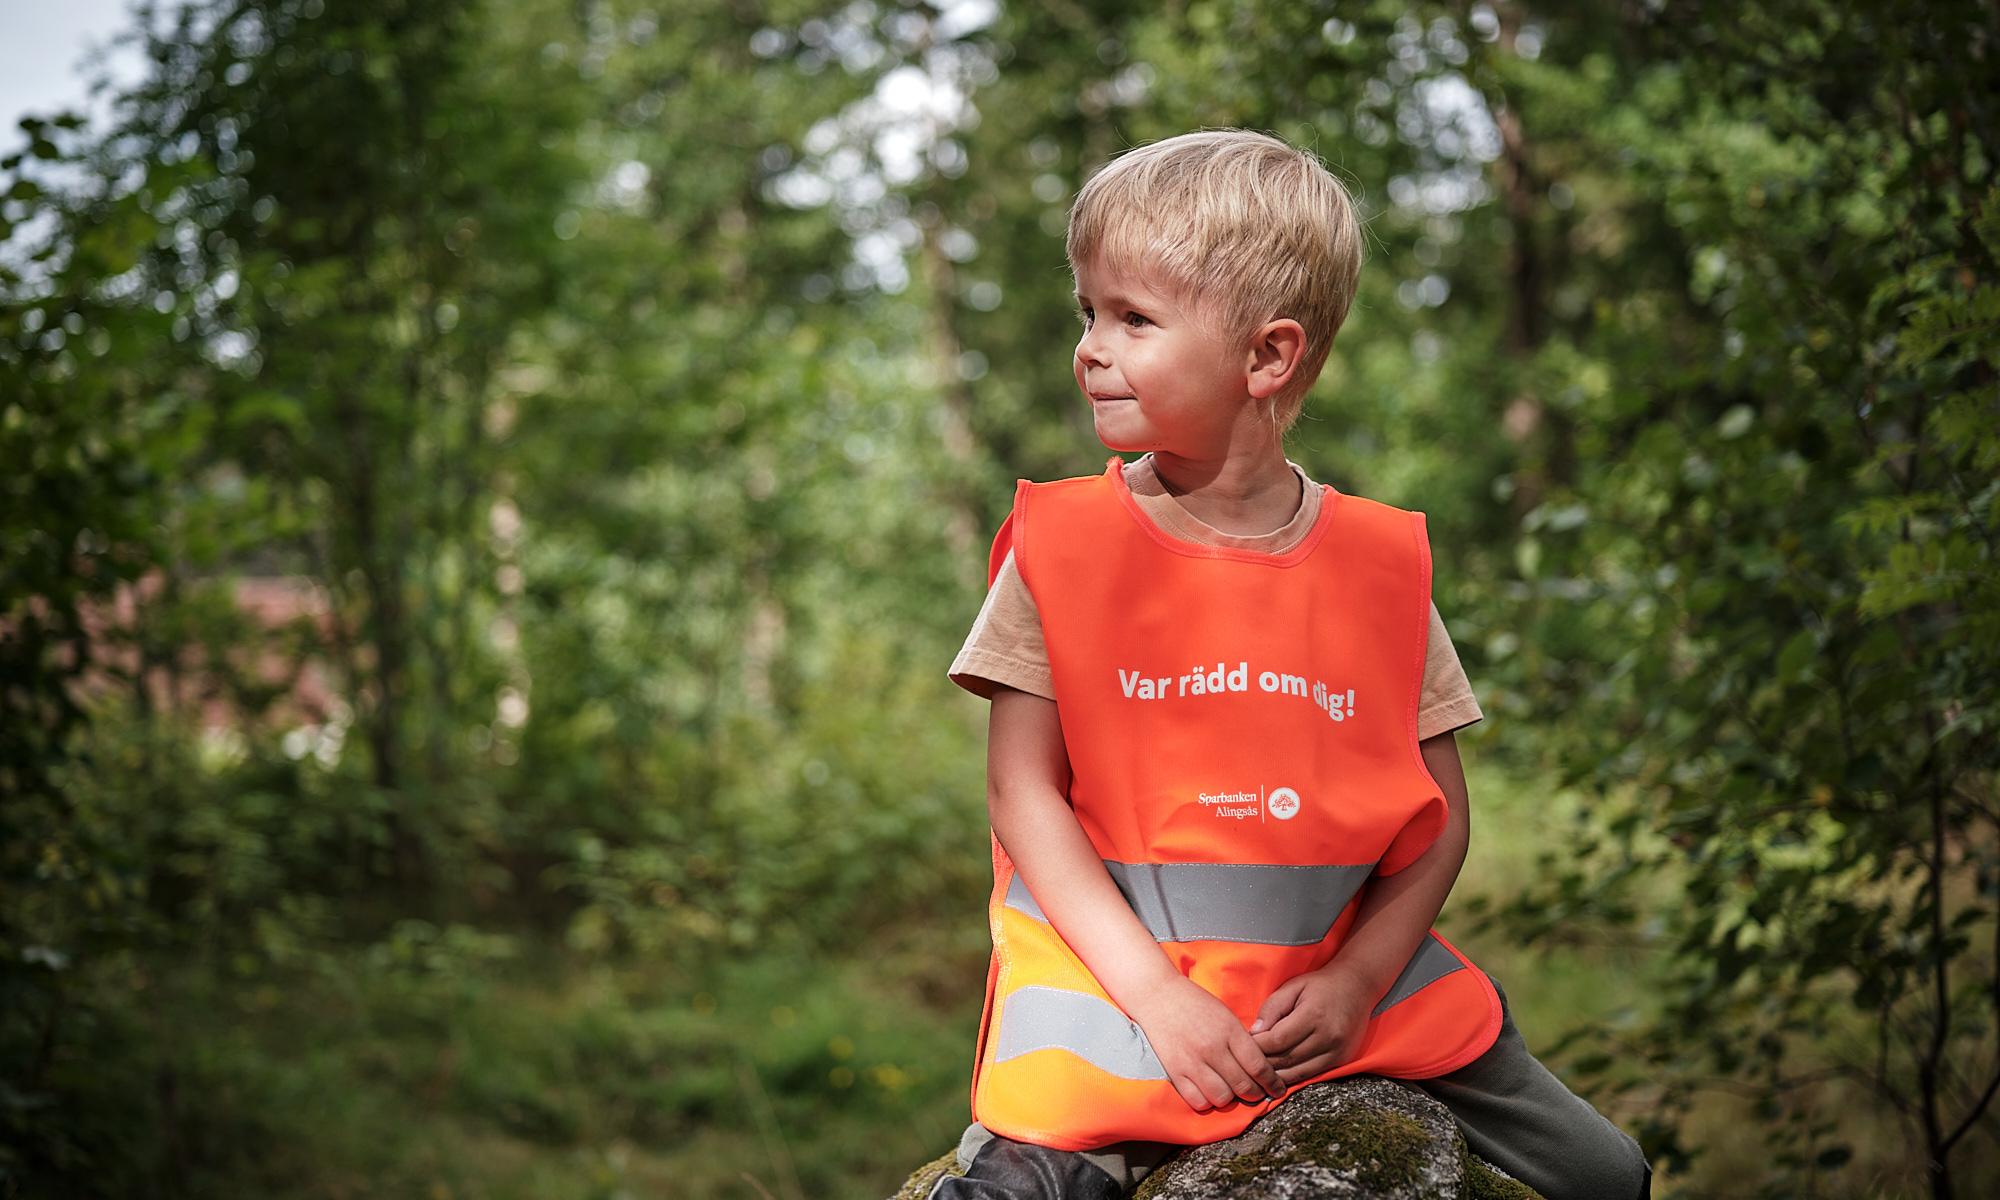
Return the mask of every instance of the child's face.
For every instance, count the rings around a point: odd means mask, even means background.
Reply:
[[[1085,328],[1072,359],[1077,383],[1091,399],[1096,435],[1107,447],[1120,452],[1155,451],[1191,459],[1208,459],[1225,454],[1247,399],[1248,348],[1219,331],[1219,323],[1195,306],[1150,284],[1139,272],[1092,261],[1075,264],[1076,296]]]

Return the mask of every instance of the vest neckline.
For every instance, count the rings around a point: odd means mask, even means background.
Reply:
[[[1228,561],[1282,568],[1298,565],[1311,555],[1329,530],[1336,506],[1345,497],[1330,485],[1320,484],[1324,491],[1319,514],[1313,526],[1296,547],[1282,554],[1269,554],[1257,551],[1203,545],[1183,541],[1166,533],[1146,514],[1130,491],[1123,474],[1124,461],[1114,455],[1108,462],[1104,476],[1130,519],[1155,543],[1166,550],[1187,557]]]

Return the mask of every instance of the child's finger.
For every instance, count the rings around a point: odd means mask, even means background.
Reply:
[[[1190,1076],[1182,1074],[1173,1074],[1170,1079],[1171,1084],[1190,1108],[1198,1112],[1205,1112],[1214,1107],[1203,1091]]]
[[[1332,1053],[1335,1048],[1328,1039],[1320,1038],[1303,1039],[1287,1052],[1272,1058],[1274,1067],[1280,1071],[1320,1059]]]
[[[1256,1024],[1262,1026],[1264,1031],[1268,1031],[1293,1011],[1304,989],[1302,978],[1295,978],[1283,984],[1268,997],[1260,1007]]]
[[[1280,1030],[1272,1030],[1254,1036],[1253,1040],[1257,1048],[1269,1061],[1278,1062],[1292,1054],[1303,1037],[1299,1034]]]
[[[1237,1092],[1242,1099],[1253,1102],[1266,1098],[1279,1098],[1284,1090],[1278,1078],[1277,1068],[1256,1044],[1252,1037],[1239,1040],[1232,1040],[1231,1049],[1238,1064],[1246,1071],[1252,1090]]]
[[[1287,1053],[1272,1056],[1273,1063],[1288,1086],[1301,1079],[1320,1074],[1353,1058],[1359,1043],[1354,1037],[1338,1035],[1321,1030],[1302,1040]]]
[[[1306,1048],[1289,1062],[1278,1064],[1279,1079],[1289,1087],[1323,1074],[1353,1057],[1353,1048],[1335,1039],[1328,1039],[1326,1044]]]
[[[1234,1102],[1244,1090],[1252,1088],[1247,1076],[1234,1069],[1233,1061],[1225,1067],[1235,1079],[1227,1078],[1213,1065],[1205,1064],[1195,1072],[1199,1089],[1212,1107],[1220,1108]]]
[[[1266,1059],[1279,1068],[1297,1060],[1308,1051],[1308,1047],[1314,1039],[1311,1023],[1299,1021],[1282,1024],[1256,1040]]]
[[[1226,1044],[1204,1062],[1211,1078],[1200,1080],[1204,1092],[1217,1108],[1241,1098],[1262,1098],[1263,1093],[1237,1061],[1231,1046]]]
[[[1196,1042],[1191,1042],[1180,1047],[1181,1053],[1174,1056],[1177,1061],[1167,1064],[1170,1080],[1188,1104],[1197,1111],[1206,1111],[1221,1104],[1228,1103],[1230,1098],[1227,1086],[1216,1074],[1210,1062],[1214,1049]]]
[[[1316,1057],[1279,1071],[1279,1078],[1287,1087],[1291,1087],[1322,1074],[1338,1065],[1334,1056],[1329,1054]]]
[[[1309,1037],[1314,1029],[1313,1023],[1294,1011],[1288,1013],[1261,1032],[1251,1035],[1257,1047],[1267,1058],[1288,1054]]]
[[[1251,1035],[1253,1044],[1258,1052],[1267,1059],[1271,1059],[1289,1049],[1290,1043],[1285,1034],[1274,1030],[1268,1030],[1259,1034]]]

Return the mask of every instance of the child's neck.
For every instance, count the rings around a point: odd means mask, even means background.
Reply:
[[[1261,536],[1282,529],[1298,512],[1303,498],[1303,484],[1286,459],[1276,439],[1248,453],[1230,453],[1214,458],[1197,459],[1157,450],[1153,454],[1154,470],[1169,493],[1189,515],[1220,532],[1236,536]]]

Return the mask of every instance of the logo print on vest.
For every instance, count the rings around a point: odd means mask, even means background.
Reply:
[[[1289,820],[1300,812],[1301,804],[1299,796],[1294,790],[1287,787],[1280,787],[1271,791],[1267,800],[1267,810],[1271,816],[1279,820]]]

